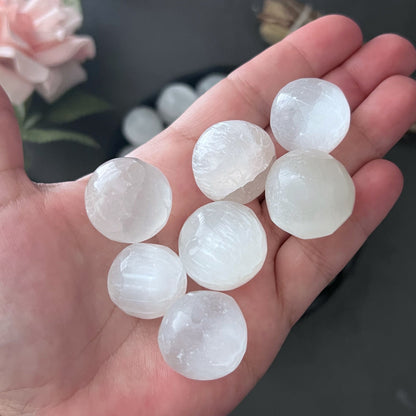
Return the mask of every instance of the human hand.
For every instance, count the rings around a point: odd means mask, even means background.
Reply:
[[[106,240],[89,224],[84,207],[84,193],[87,177],[75,182],[50,185],[33,184],[24,173],[21,143],[13,111],[4,94],[0,97],[0,190],[0,415],[38,414],[43,416],[92,415],[225,415],[238,404],[268,368],[291,328],[314,299],[344,266],[387,214],[399,196],[402,186],[401,172],[391,163],[380,159],[400,138],[416,118],[416,83],[407,77],[416,67],[416,54],[410,43],[394,35],[381,36],[362,46],[361,34],[356,24],[344,17],[328,16],[306,26],[241,67],[202,97],[174,124],[132,154],[162,169],[173,189],[173,208],[168,224],[152,241],[176,249],[179,231],[186,218],[198,207],[209,202],[196,187],[191,170],[191,155],[195,141],[206,128],[219,121],[234,119],[246,120],[264,127],[268,125],[271,102],[280,88],[293,79],[304,77],[322,77],[340,86],[346,95],[352,110],[351,127],[347,137],[332,154],[346,166],[353,177],[357,194],[353,215],[334,235],[316,240],[300,240],[281,231],[270,220],[262,198],[249,204],[262,222],[268,236],[268,257],[260,273],[246,285],[230,292],[242,309],[248,324],[248,350],[237,371],[222,379],[202,382],[186,379],[168,368],[157,349],[157,333],[160,320],[140,320],[127,316],[112,304],[107,294],[106,277],[110,264],[123,245]],[[285,152],[276,144],[278,156]]]

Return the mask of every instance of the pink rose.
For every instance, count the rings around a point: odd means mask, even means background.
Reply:
[[[86,79],[86,73],[80,64],[85,60],[95,56],[95,44],[91,37],[85,36],[73,36],[74,31],[78,29],[82,22],[82,17],[78,11],[73,8],[64,6],[60,0],[0,0],[0,84],[5,90],[14,104],[18,105],[23,103],[35,89],[46,101],[51,102],[55,100],[66,91]]]

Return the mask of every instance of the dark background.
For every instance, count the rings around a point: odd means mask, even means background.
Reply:
[[[399,201],[389,216],[370,238],[361,251],[354,266],[327,302],[296,325],[269,371],[231,416],[240,416],[256,414],[267,415],[403,415],[416,414],[416,288],[415,273],[416,151],[415,136],[408,135],[389,153],[388,158],[398,164],[405,176],[405,188]],[[116,110],[103,116],[94,116],[80,126],[83,130],[94,135],[101,144],[100,151],[68,143],[26,146],[32,161],[31,173],[35,179],[46,182],[73,179],[90,171],[115,153],[122,145],[119,128],[122,115],[137,103],[155,94],[170,80],[218,66],[237,66],[264,49],[266,45],[259,36],[256,15],[261,9],[262,0],[84,0],[85,23],[81,32],[92,35],[97,42],[98,57],[86,65],[90,78],[85,88],[110,102]],[[416,0],[367,1],[316,0],[309,2],[323,13],[340,13],[350,16],[360,24],[367,40],[383,32],[400,33],[416,43]]]

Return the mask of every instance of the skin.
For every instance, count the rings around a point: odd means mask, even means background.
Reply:
[[[339,85],[346,95],[352,109],[352,123],[347,137],[333,153],[346,167],[353,177],[356,188],[356,204],[351,218],[331,236],[312,240],[300,240],[286,234],[270,222],[263,198],[250,204],[264,225],[268,239],[268,257],[262,270],[252,281],[230,293],[240,305],[248,324],[248,348],[243,362],[235,372],[219,380],[204,382],[188,380],[172,371],[163,361],[157,346],[157,333],[160,320],[140,320],[125,315],[112,304],[107,294],[106,275],[113,258],[124,246],[105,239],[91,226],[85,212],[83,198],[87,177],[74,182],[45,185],[31,183],[24,172],[21,142],[12,109],[4,93],[0,97],[0,415],[125,415],[226,415],[240,402],[271,364],[291,328],[319,293],[343,267],[392,208],[402,189],[402,175],[396,166],[380,158],[396,143],[416,118],[416,83],[408,77],[416,67],[416,53],[409,42],[395,35],[382,35],[363,45],[360,30],[354,22],[342,16],[327,16],[307,25],[241,67],[202,97],[172,126],[132,154],[160,168],[170,181],[173,192],[173,210],[167,226],[151,241],[177,249],[177,238],[183,222],[195,209],[208,202],[195,185],[191,169],[191,156],[194,143],[204,130],[218,121],[233,119],[247,120],[266,128],[272,101],[278,90],[291,80],[302,77],[321,77]],[[285,152],[276,144],[278,156]]]

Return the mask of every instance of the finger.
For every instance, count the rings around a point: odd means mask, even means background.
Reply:
[[[325,79],[339,86],[343,91],[353,112],[379,84],[391,76],[396,75],[402,75],[409,76],[416,68],[416,51],[412,44],[407,40],[399,36],[391,34],[385,34],[377,37],[370,41],[359,49],[354,54],[338,67],[334,69],[324,76]],[[278,157],[287,151],[277,144],[276,150]],[[336,150],[338,157],[343,151],[343,146]],[[383,106],[390,106],[390,101],[383,100]],[[354,136],[353,130],[355,130],[353,125],[349,136]],[[274,136],[269,126],[267,130],[272,137]],[[395,97],[394,90],[395,86],[392,86],[392,97]],[[406,103],[399,103],[399,107],[403,108]],[[402,118],[400,122],[406,124],[407,120]],[[372,105],[374,100],[372,99],[368,102]],[[344,139],[345,142],[351,139]],[[414,121],[411,120],[409,125]],[[398,139],[394,139],[393,143]],[[409,127],[407,126],[404,131]]]
[[[132,153],[158,167],[164,172],[171,184],[174,196],[172,216],[177,221],[170,221],[165,229],[169,231],[195,208],[208,201],[197,188],[193,178],[191,166],[191,156],[195,141],[209,127],[219,121],[237,119],[249,121],[264,127],[268,124],[271,103],[277,92],[288,82],[296,78],[321,76],[339,65],[361,46],[362,36],[359,27],[351,20],[342,16],[327,16],[311,23],[298,30],[281,42],[271,47],[238,69],[203,96],[183,115],[172,125],[154,139]]]
[[[252,122],[264,127],[268,124],[271,104],[277,92],[286,84],[292,80],[303,77],[320,77],[343,62],[356,50],[361,46],[362,36],[359,27],[351,20],[342,16],[328,16],[317,20],[305,26],[243,65],[203,96],[173,125],[171,130],[167,128],[166,135],[172,134],[172,129],[179,132],[180,136],[189,137],[194,141],[209,126],[223,120],[240,119]]]
[[[352,108],[360,104],[353,113],[349,133],[342,143],[334,150],[333,155],[344,164],[351,174],[355,173],[358,169],[370,160],[383,157],[402,136],[416,119],[416,82],[405,76],[411,74],[416,66],[416,53],[414,47],[405,39],[395,35],[383,35],[374,39],[360,49],[339,67],[329,73],[325,78],[342,88]],[[273,234],[278,246],[290,235],[274,226]],[[276,142],[276,151],[278,156],[283,155],[286,151]],[[273,137],[270,127],[266,130]]]
[[[416,121],[416,81],[403,75],[395,75],[384,80],[364,101],[352,114],[351,126],[347,136],[343,141],[331,154],[345,165],[350,174],[354,174],[360,167],[371,160],[383,157],[400,139],[408,129],[411,124]],[[288,237],[287,233],[280,231],[274,233],[281,241]],[[287,152],[277,144],[277,155]],[[267,128],[268,133],[272,135],[271,128]]]
[[[327,74],[324,78],[340,87],[346,96],[352,111],[385,79],[393,75],[399,74],[409,76],[416,68],[416,51],[412,44],[407,40],[399,36],[391,34],[386,34],[377,37],[368,42],[341,65]]]
[[[0,158],[0,173],[8,170],[23,169],[24,164],[23,157],[22,143],[18,125],[15,116],[13,108],[6,94],[0,86],[0,141],[1,145]]]
[[[403,184],[403,180],[400,170],[393,164],[385,160],[374,160],[360,169],[353,178],[356,188],[356,202],[353,214],[347,222],[331,236],[312,240],[302,240],[291,236],[281,247],[275,262],[278,295],[285,311],[288,322],[293,325],[299,318],[316,297],[346,264],[385,217],[399,197]]]
[[[352,116],[350,130],[345,140],[334,150],[333,155],[345,165],[348,171],[352,174],[370,160],[383,157],[404,134],[412,123],[416,120],[416,82],[408,77],[397,75],[384,80],[354,112]]]

